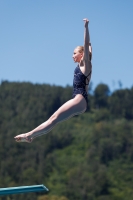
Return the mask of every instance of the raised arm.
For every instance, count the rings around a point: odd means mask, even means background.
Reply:
[[[90,41],[90,37],[88,25],[89,23],[88,19],[83,19],[84,21],[84,28],[85,26],[84,33],[84,54],[83,58],[85,63],[85,67],[89,69],[90,71],[91,65],[91,59],[92,53],[92,49]]]

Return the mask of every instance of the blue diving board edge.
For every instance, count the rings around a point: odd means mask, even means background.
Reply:
[[[47,192],[49,191],[48,188],[47,188],[42,184],[43,185],[39,185],[25,186],[14,187],[0,188],[0,195],[4,195],[15,194],[23,193],[36,192]]]

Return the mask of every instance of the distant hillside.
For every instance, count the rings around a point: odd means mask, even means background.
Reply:
[[[48,134],[37,138],[31,144],[23,143],[15,143],[14,136],[21,133],[27,132],[46,120],[58,107],[71,98],[72,92],[72,87],[64,87],[26,83],[19,83],[3,81],[0,86],[0,187],[8,187],[24,185],[44,184],[49,188],[50,192],[45,195],[42,193],[34,193],[15,195],[0,197],[0,200],[32,200],[121,200],[133,200],[133,194],[132,190],[133,180],[132,176],[133,170],[133,105],[132,101],[133,97],[133,88],[129,89],[120,89],[111,94],[106,84],[99,84],[93,92],[93,96],[89,94],[89,106],[87,112],[79,116],[76,116],[69,120],[59,124]]]

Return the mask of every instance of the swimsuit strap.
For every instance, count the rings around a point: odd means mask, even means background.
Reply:
[[[89,82],[88,76],[90,76],[92,71],[90,71],[90,72],[86,77],[86,78],[88,81]],[[90,85],[88,84],[90,83],[86,84],[86,85]]]
[[[88,81],[88,84],[84,83],[87,85],[89,85],[89,81],[88,76],[90,76],[92,71],[90,71],[90,73],[86,76],[83,74],[80,68],[80,67],[79,63],[78,66],[77,66],[81,73],[85,76]]]

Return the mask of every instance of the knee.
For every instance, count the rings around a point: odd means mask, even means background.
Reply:
[[[51,125],[55,125],[57,122],[57,116],[58,115],[54,114],[49,118],[49,121]]]

